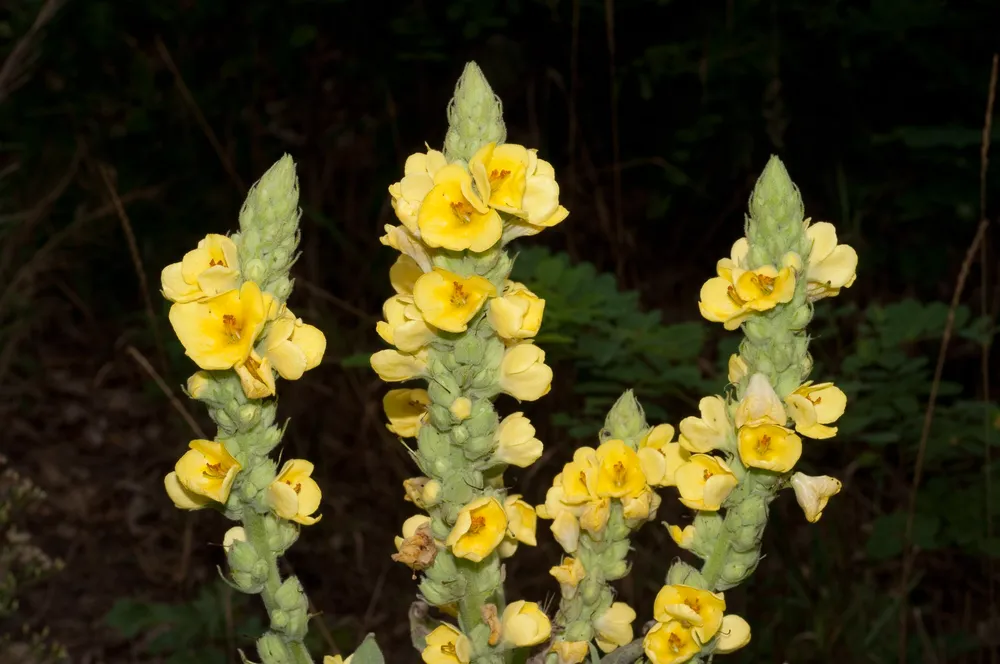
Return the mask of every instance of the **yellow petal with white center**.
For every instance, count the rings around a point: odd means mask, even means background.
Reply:
[[[440,247],[456,251],[469,250],[480,252],[487,250],[499,241],[504,225],[496,210],[484,206],[472,193],[472,180],[470,174],[458,164],[451,164],[438,171],[434,178],[434,186],[424,199],[417,216],[417,222],[421,240],[431,247]]]
[[[598,647],[605,652],[610,652],[616,648],[627,644],[633,639],[633,631],[632,624],[636,617],[635,611],[627,604],[623,602],[616,602],[593,621],[593,626],[597,634],[596,639]]]
[[[717,396],[711,396],[700,399],[699,406],[701,417],[688,417],[683,419],[679,425],[681,436],[679,443],[690,452],[705,453],[715,449],[723,449],[726,445],[731,427],[726,410],[726,405],[722,398]]]
[[[385,225],[386,234],[379,239],[383,245],[389,246],[414,260],[423,272],[428,272],[433,268],[427,248],[416,235],[404,226]]]
[[[809,522],[814,523],[820,519],[830,497],[839,493],[842,487],[841,481],[829,476],[810,476],[799,473],[794,473],[790,482],[798,502]]]
[[[471,656],[471,644],[466,636],[453,626],[448,624],[441,624],[427,635],[425,641],[426,645],[421,654],[423,664],[469,664]]]
[[[533,546],[537,544],[536,538],[537,516],[533,507],[526,502],[517,494],[511,494],[505,500],[504,507],[507,518],[507,534],[518,541]]]
[[[198,439],[190,442],[190,449],[178,461],[175,466],[176,478],[187,491],[224,504],[228,499],[232,485],[241,467],[238,461],[229,454],[224,445],[218,442]]]
[[[304,525],[311,525],[320,520],[319,516],[310,516],[319,508],[322,495],[319,486],[311,477],[314,467],[310,461],[299,459],[293,459],[286,462],[268,489],[268,501],[279,517],[297,522]]]
[[[601,444],[597,451],[598,468],[594,488],[597,496],[619,498],[640,493],[646,485],[646,479],[643,473],[639,457],[635,451],[621,440],[609,440]]]
[[[495,435],[497,446],[494,452],[494,458],[501,462],[524,468],[529,466],[541,456],[543,449],[543,443],[535,437],[535,429],[528,419],[519,411],[504,418],[500,423]]]
[[[250,354],[252,347],[264,325],[266,312],[261,291],[255,282],[245,282],[239,291],[233,290],[211,298],[195,302],[175,303],[169,311],[169,319],[188,356],[202,369],[215,370],[229,369],[245,360]]]
[[[795,428],[800,433],[813,439],[824,439],[832,437],[837,434],[837,427],[826,426],[840,419],[846,408],[846,395],[831,382],[814,384],[809,380],[786,398],[786,404],[791,415],[795,422]]]
[[[748,466],[779,473],[788,472],[800,458],[802,450],[801,439],[789,429],[772,424],[748,425],[741,428],[738,435],[738,445],[741,462]]]
[[[686,626],[692,628],[692,634],[700,644],[705,644],[717,634],[722,623],[726,605],[723,594],[684,585],[676,584],[674,585],[665,585],[658,593],[654,602],[654,618],[660,622],[679,621]]]
[[[508,525],[505,510],[498,500],[492,497],[483,497],[472,502],[462,508],[445,543],[456,557],[465,558],[474,562],[480,562],[496,549],[504,539]]]
[[[549,392],[553,375],[551,368],[544,364],[545,352],[534,344],[523,342],[507,348],[501,361],[499,385],[504,392],[521,401],[532,401],[540,398]]]
[[[683,529],[675,525],[667,525],[669,535],[679,547],[689,551],[693,547],[696,531],[694,525],[686,525]]]
[[[590,654],[589,643],[585,641],[571,641],[573,642],[559,640],[552,645],[551,652],[557,655],[555,664],[582,664]]]
[[[767,377],[760,373],[755,373],[751,377],[743,397],[737,407],[734,417],[735,424],[737,428],[747,425],[763,424],[767,423],[784,426],[788,419],[783,405]]]
[[[727,654],[740,649],[747,645],[751,639],[751,632],[750,627],[746,620],[739,616],[731,613],[723,618],[718,640],[716,641],[715,652],[721,654]]]
[[[570,554],[575,553],[579,545],[580,529],[580,524],[576,516],[568,510],[563,510],[556,514],[552,524],[550,528],[556,540],[565,551]]]
[[[249,357],[242,363],[236,366],[235,370],[239,378],[245,395],[250,399],[262,399],[276,394],[276,388],[273,371],[269,359],[258,355],[256,351],[252,351]]]
[[[723,460],[716,457],[702,454],[693,454],[690,460],[677,470],[675,479],[682,503],[692,509],[708,511],[717,511],[739,481]]]
[[[414,303],[419,310],[427,324],[445,331],[456,333],[466,331],[468,323],[480,310],[488,298],[496,295],[496,290],[490,282],[477,275],[463,277],[441,268],[435,268],[417,279],[414,288]]]
[[[164,477],[164,486],[168,496],[177,508],[189,510],[195,510],[203,508],[213,501],[212,499],[205,496],[188,490],[180,483],[176,472],[172,472]]]
[[[682,664],[690,660],[702,650],[690,630],[679,621],[672,620],[667,622],[658,622],[646,635],[643,640],[643,646],[644,652],[651,664]]]
[[[525,647],[537,645],[547,640],[551,633],[551,623],[549,619],[536,603],[520,600],[511,603],[504,610],[501,621],[501,633],[503,641],[517,647]]]
[[[385,350],[374,353],[371,357],[371,366],[383,381],[390,382],[399,382],[409,380],[423,375],[427,367],[427,351],[426,349],[414,354],[402,353],[395,350]]]
[[[390,424],[386,425],[388,430],[401,437],[416,437],[425,417],[427,408],[431,402],[429,395],[425,389],[415,388],[417,389],[392,389],[383,398],[383,407]]]
[[[490,323],[501,337],[507,339],[523,339],[530,338],[536,335],[541,325],[545,302],[521,284],[516,282],[508,282],[502,297],[495,298],[490,301],[487,317]]]

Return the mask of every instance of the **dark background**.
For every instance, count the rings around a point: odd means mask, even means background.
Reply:
[[[21,587],[21,610],[0,620],[9,639],[46,626],[75,662],[229,662],[260,628],[258,600],[231,594],[216,578],[225,521],[218,514],[177,512],[162,491],[162,478],[195,435],[142,363],[146,362],[175,395],[194,368],[170,334],[158,273],[206,234],[233,231],[246,188],[286,151],[297,160],[304,214],[294,311],[325,331],[329,344],[323,366],[282,387],[281,412],[292,418],[283,455],[313,459],[324,494],[322,522],[304,531],[288,558],[321,616],[314,624],[316,653],[353,649],[367,631],[376,632],[390,662],[418,661],[408,645],[406,610],[415,590],[407,569],[389,560],[394,535],[413,507],[402,501],[401,481],[415,471],[382,422],[382,385],[365,361],[381,345],[374,332],[394,254],[377,241],[392,215],[385,188],[400,177],[406,155],[443,141],[446,105],[465,61],[476,60],[503,101],[510,141],[534,147],[556,167],[569,220],[540,236],[520,240],[516,275],[548,300],[542,343],[557,374],[551,395],[525,406],[548,450],[538,466],[509,474],[512,486],[536,503],[576,445],[593,443],[604,410],[623,389],[634,386],[653,423],[694,415],[698,398],[721,388],[724,363],[738,337],[698,319],[697,291],[740,233],[748,194],[770,154],[778,154],[803,192],[808,217],[832,221],[861,257],[856,284],[836,299],[819,302],[813,331],[818,380],[835,379],[850,395],[840,437],[808,443],[801,469],[846,482],[819,524],[807,525],[789,493],[775,502],[760,570],[726,600],[753,625],[754,640],[733,662],[996,662],[1000,628],[993,606],[999,500],[991,482],[990,448],[1000,441],[996,361],[988,359],[1000,298],[996,215],[1000,168],[980,177],[984,114],[1000,17],[997,1],[872,0],[659,2],[610,0],[357,2],[344,0],[214,1],[6,0],[0,8],[3,66],[0,82],[0,437],[10,465],[49,494],[36,510],[13,518],[45,551],[66,561],[64,571]],[[994,220],[970,263],[947,352],[935,416],[925,440],[911,551],[902,541],[933,373],[960,267],[982,216]],[[619,588],[644,622],[676,548],[656,522],[637,536],[634,573]],[[543,600],[559,590],[547,572],[559,554],[543,524],[538,550],[521,550],[508,567],[509,596]],[[900,644],[900,583],[904,556],[913,554],[905,640]],[[681,524],[684,512],[667,489],[660,517]],[[205,413],[181,398],[199,426],[207,428]],[[520,408],[504,397],[501,413]]]

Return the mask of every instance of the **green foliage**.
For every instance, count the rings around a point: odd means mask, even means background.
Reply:
[[[161,656],[166,664],[225,664],[230,661],[229,646],[226,635],[226,594],[234,617],[233,631],[238,638],[238,645],[246,647],[265,629],[259,617],[252,612],[249,598],[243,594],[229,592],[222,582],[202,587],[197,597],[186,603],[164,603],[126,598],[118,599],[105,618],[105,622],[127,639],[135,640],[144,654]]]
[[[700,322],[665,324],[659,311],[643,311],[637,291],[620,291],[613,275],[598,272],[592,264],[585,262],[572,264],[568,255],[532,246],[519,252],[511,278],[523,283],[547,302],[542,330],[535,341],[546,350],[547,361],[572,371],[571,385],[574,392],[583,398],[582,409],[554,415],[554,422],[567,428],[573,438],[587,438],[602,425],[604,415],[622,392],[632,388],[640,396],[650,421],[667,421],[667,414],[656,402],[658,398],[669,396],[692,402],[690,396],[713,388],[704,379],[697,363],[706,341],[706,326]]]

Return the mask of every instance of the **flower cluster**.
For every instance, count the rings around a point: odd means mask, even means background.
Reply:
[[[628,572],[629,535],[654,517],[661,500],[653,487],[673,485],[676,472],[687,454],[673,440],[674,428],[666,424],[649,427],[634,396],[627,391],[611,409],[601,434],[602,443],[596,448],[582,447],[576,450],[573,458],[554,479],[543,504],[536,507],[538,516],[552,521],[551,530],[567,555],[560,564],[549,571],[559,581],[562,598],[556,620],[561,632],[551,648],[560,664],[579,664],[589,656],[589,640],[594,639],[603,652],[609,652],[632,641],[635,611],[625,603],[616,601],[608,582],[625,577]]]
[[[700,571],[680,561],[675,562],[653,608],[657,625],[647,633],[642,646],[651,664],[680,664],[700,656],[730,652],[748,643],[751,629],[741,617],[724,615],[725,601],[722,592],[742,582],[753,572],[760,558],[760,543],[770,503],[778,489],[791,486],[809,522],[818,521],[830,497],[840,492],[841,482],[828,476],[814,477],[793,471],[803,453],[803,438],[826,439],[837,434],[835,423],[845,412],[846,395],[832,383],[807,380],[812,368],[806,331],[814,302],[837,294],[854,283],[858,255],[850,246],[838,244],[833,225],[803,220],[801,199],[780,161],[772,157],[751,197],[746,236],[734,243],[730,257],[717,261],[716,274],[702,286],[699,307],[703,316],[732,330],[742,327],[745,336],[738,353],[729,358],[729,389],[725,396],[708,396],[699,401],[700,417],[688,417],[679,422],[679,463],[672,477],[682,503],[697,512],[690,525],[668,525],[669,534],[677,544],[705,561]]]
[[[298,526],[317,523],[322,494],[312,475],[313,463],[302,459],[287,459],[280,469],[268,454],[281,441],[282,431],[276,425],[276,376],[294,381],[321,362],[327,342],[322,332],[295,316],[285,303],[293,285],[288,275],[298,242],[298,190],[292,160],[286,156],[271,168],[251,190],[240,214],[240,232],[230,236],[209,234],[179,262],[165,267],[161,277],[163,295],[172,302],[168,318],[186,353],[201,369],[187,380],[188,396],[205,403],[219,430],[215,440],[195,439],[164,480],[166,492],[177,507],[192,510],[213,506],[243,524],[230,529],[223,538],[231,585],[245,592],[262,594],[271,620],[271,629],[258,640],[257,649],[264,664],[313,662],[303,643],[308,623],[308,603],[296,577],[280,578],[275,560],[297,539]]]
[[[502,474],[509,465],[528,467],[540,457],[543,448],[529,420],[518,411],[500,420],[492,402],[502,392],[520,401],[533,401],[548,393],[553,377],[542,350],[532,342],[542,323],[545,301],[509,277],[512,260],[503,249],[510,240],[559,224],[569,213],[561,205],[553,168],[533,150],[505,142],[498,102],[476,65],[470,63],[461,77],[449,113],[451,124],[444,152],[428,149],[407,158],[402,179],[388,188],[400,226],[387,226],[382,243],[401,252],[389,271],[394,294],[386,301],[376,331],[391,348],[374,353],[370,365],[386,383],[425,379],[426,387],[392,388],[382,400],[390,431],[401,438],[416,438],[416,448],[408,448],[423,475],[404,481],[405,498],[423,511],[404,521],[393,558],[423,575],[419,590],[426,601],[459,618],[459,627],[443,623],[427,635],[422,660],[430,664],[492,660],[507,650],[536,645],[549,639],[550,621],[536,603],[520,601],[504,606],[501,560],[514,554],[519,545],[535,546],[536,514],[518,494],[507,494]]]

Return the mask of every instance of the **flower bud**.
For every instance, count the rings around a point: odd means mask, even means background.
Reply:
[[[244,278],[259,283],[263,280],[266,275],[266,269],[263,262],[258,258],[253,258],[240,267],[241,268]]]
[[[276,592],[274,598],[279,608],[288,611],[307,608],[308,604],[300,582],[296,577],[288,577],[282,584]]]
[[[638,438],[647,427],[643,409],[631,390],[626,390],[618,399],[610,410],[605,420],[602,441],[607,431],[607,439],[614,439],[625,440]]]
[[[455,344],[452,351],[455,359],[462,365],[477,366],[481,365],[484,358],[485,350],[483,340],[472,334],[467,334],[460,338]]]
[[[258,653],[262,660],[262,664],[292,664],[293,660],[291,655],[283,639],[273,632],[267,632],[257,641],[256,645]]]
[[[458,80],[453,97],[448,107],[449,126],[444,143],[444,152],[449,162],[457,160],[469,161],[481,145],[492,142],[502,144],[506,139],[506,130],[502,117],[502,104],[491,88],[480,69],[475,62],[469,62]]]
[[[577,621],[567,626],[562,636],[562,640],[574,642],[587,642],[594,638],[594,633],[593,629],[588,621]]]
[[[227,554],[227,559],[231,570],[249,573],[253,572],[260,557],[253,545],[248,542],[244,539],[233,538],[226,550]]]
[[[691,586],[697,588],[705,588],[705,583],[699,571],[690,565],[678,560],[673,563],[668,572],[666,582],[667,585],[682,585]]]
[[[488,435],[475,438],[471,438],[464,442],[463,451],[466,458],[472,460],[478,459],[491,453],[494,448],[494,442]]]
[[[215,382],[210,373],[206,371],[199,371],[189,377],[186,387],[187,394],[192,398],[199,400],[209,400],[213,395]]]
[[[273,482],[276,476],[276,465],[274,461],[267,459],[261,461],[250,473],[247,477],[246,484],[251,484],[259,490],[263,490]]]
[[[220,429],[220,434],[223,436],[230,436],[236,433],[237,428],[232,418],[228,415],[226,411],[220,408],[221,409],[211,409],[209,412],[210,416]]]
[[[605,578],[608,580],[615,580],[623,578],[628,575],[630,567],[629,563],[625,560],[615,560],[610,562],[605,563],[604,568]]]
[[[269,549],[277,555],[281,555],[298,539],[299,533],[299,529],[295,524],[295,522],[283,519],[269,518],[265,518],[265,531]]]
[[[458,398],[453,401],[449,409],[456,420],[460,422],[465,420],[470,417],[472,410],[472,403],[470,399],[464,396]]]
[[[257,422],[260,416],[261,408],[257,405],[252,403],[248,403],[241,406],[238,411],[239,421],[241,426],[241,430],[246,431],[252,428]]]

